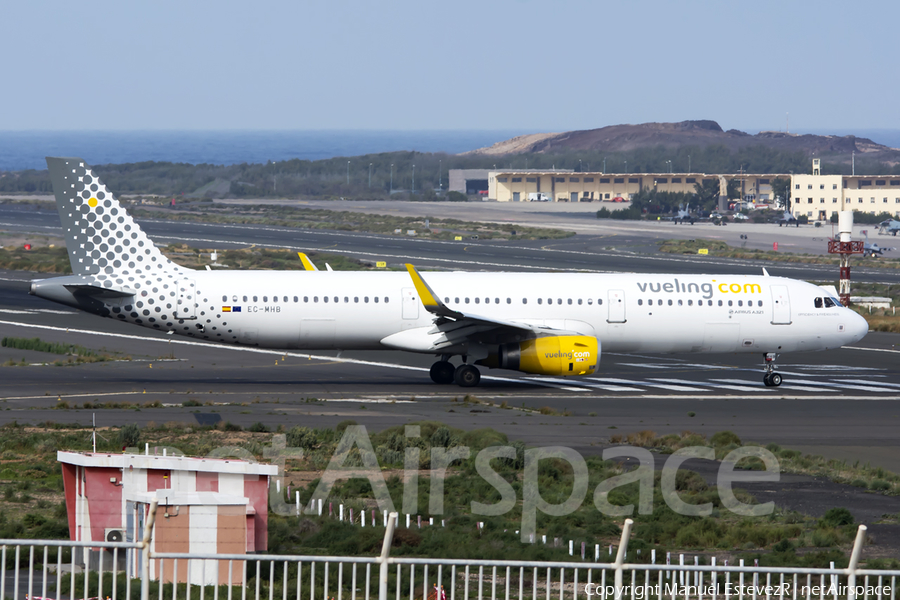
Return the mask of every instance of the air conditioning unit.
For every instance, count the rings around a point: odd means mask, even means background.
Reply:
[[[125,532],[123,529],[113,528],[106,528],[105,531],[105,542],[125,542]]]

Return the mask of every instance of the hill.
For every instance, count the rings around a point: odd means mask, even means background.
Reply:
[[[853,136],[804,135],[772,131],[766,131],[753,135],[734,129],[724,131],[717,122],[710,120],[697,120],[674,123],[654,123],[614,125],[597,129],[552,133],[541,133],[520,136],[466,153],[474,155],[502,155],[532,153],[548,154],[575,151],[628,152],[644,148],[661,146],[670,148],[719,146],[733,152],[753,146],[761,146],[781,151],[796,152],[835,159],[839,162],[849,161],[853,152],[876,160],[894,164],[900,161],[900,150],[876,143],[869,139]]]

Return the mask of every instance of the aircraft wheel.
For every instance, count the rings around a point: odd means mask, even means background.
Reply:
[[[782,381],[782,377],[779,373],[775,372],[769,375],[770,386],[777,387],[781,385]]]
[[[454,375],[454,380],[460,387],[473,387],[478,385],[480,381],[480,372],[475,366],[464,364],[456,368]]]
[[[771,387],[772,385],[770,377],[771,377],[771,373],[766,373],[765,375],[764,373],[763,381],[766,387]]]
[[[431,366],[430,371],[431,380],[438,384],[450,384],[454,382],[455,367],[448,361],[438,361]]]

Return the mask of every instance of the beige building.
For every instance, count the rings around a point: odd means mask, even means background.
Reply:
[[[886,212],[900,218],[900,176],[822,175],[793,175],[791,184],[792,212],[795,216],[806,216],[812,220],[827,220],[835,213],[842,210],[851,210],[875,214]]]
[[[739,181],[744,202],[751,202],[773,200],[771,182],[777,177],[790,178],[790,175],[778,175],[678,173],[647,173],[613,174],[598,172],[518,171],[489,171],[488,176],[488,199],[503,202],[537,201],[570,202],[615,201],[618,197],[627,202],[635,194],[643,190],[654,189],[661,192],[694,193],[696,184],[711,180],[719,183],[720,195],[726,196],[727,182],[733,179]]]

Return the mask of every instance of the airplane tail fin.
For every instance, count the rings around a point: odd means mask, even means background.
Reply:
[[[192,271],[172,262],[163,255],[90,168],[81,158],[46,158],[65,238],[72,270],[75,275],[94,276],[98,279],[123,284],[125,280],[144,279]]]

